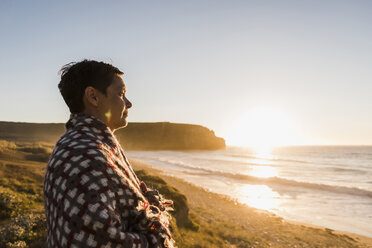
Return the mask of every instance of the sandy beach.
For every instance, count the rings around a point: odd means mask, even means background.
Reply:
[[[303,223],[288,221],[269,212],[255,209],[239,203],[225,196],[213,193],[184,181],[178,178],[167,176],[166,172],[156,169],[151,165],[133,159],[131,162],[135,170],[146,170],[149,174],[161,177],[170,185],[176,188],[187,197],[190,210],[190,216],[195,218],[200,227],[198,233],[205,233],[205,237],[214,239],[213,234],[210,230],[217,227],[224,243],[223,247],[372,247],[372,238],[362,236],[350,233],[343,232]],[[187,237],[190,242],[182,242],[188,244],[184,247],[206,247],[202,244],[193,243],[193,235],[191,231],[180,229],[178,238]],[[220,244],[215,247],[221,247]]]

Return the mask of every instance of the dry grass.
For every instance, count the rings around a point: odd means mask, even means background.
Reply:
[[[43,196],[42,192],[44,171],[46,163],[37,162],[37,159],[27,160],[28,156],[41,155],[48,157],[51,150],[50,146],[45,144],[33,143],[18,143],[0,140],[0,235],[0,247],[42,247],[45,239],[46,229],[43,205]]]

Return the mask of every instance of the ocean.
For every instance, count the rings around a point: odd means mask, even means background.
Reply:
[[[281,147],[266,151],[257,152],[253,149],[240,147],[229,147],[225,150],[211,151],[128,151],[127,156],[132,159],[150,163],[156,168],[166,171],[168,175],[172,175],[213,192],[223,194],[249,206],[263,210],[269,211],[288,220],[304,222],[337,230],[350,232],[372,237],[372,146],[300,146],[298,147]]]

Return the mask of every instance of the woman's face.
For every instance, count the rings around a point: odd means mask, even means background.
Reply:
[[[106,90],[106,95],[99,93],[99,101],[97,107],[101,117],[101,120],[113,131],[120,128],[125,127],[127,124],[128,109],[132,107],[132,103],[127,99],[125,95],[126,91],[126,87],[123,80],[119,75],[115,75],[113,80],[110,86]]]

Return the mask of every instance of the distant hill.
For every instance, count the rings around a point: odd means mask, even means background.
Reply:
[[[214,132],[205,127],[198,125],[184,124],[180,124],[165,122],[159,122],[157,123],[129,123],[127,127],[116,131],[115,134],[124,148],[128,150],[210,150],[225,149],[225,139],[215,136]],[[61,123],[34,123],[12,122],[4,122],[0,121],[0,139],[11,141],[30,142],[45,142],[54,144],[65,131],[65,125]]]

